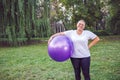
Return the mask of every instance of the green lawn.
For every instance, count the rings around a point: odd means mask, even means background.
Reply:
[[[74,80],[74,75],[72,66],[70,62],[70,60],[63,62],[57,62],[50,59],[47,52],[47,44],[42,44],[32,45],[20,47],[0,47],[0,80]],[[120,36],[111,36],[107,37],[101,37],[101,41],[95,46],[92,48],[91,49],[91,71],[90,76],[91,74],[91,80],[120,80]]]

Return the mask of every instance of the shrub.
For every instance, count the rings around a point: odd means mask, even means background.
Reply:
[[[95,34],[99,36],[108,36],[110,34],[105,30],[98,30],[93,32],[95,33]]]

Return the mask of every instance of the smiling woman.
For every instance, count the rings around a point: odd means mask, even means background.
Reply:
[[[86,80],[90,80],[89,70],[90,64],[90,53],[89,48],[90,48],[94,45],[100,40],[98,36],[90,31],[86,30],[84,30],[85,26],[85,22],[84,20],[80,20],[79,22],[78,20],[77,26],[76,24],[77,28],[76,30],[70,30],[54,34],[55,35],[52,35],[48,41],[48,45],[50,43],[53,38],[54,37],[60,35],[65,35],[71,39],[73,43],[74,49],[74,51],[72,55],[71,56],[71,62],[73,66],[75,74],[75,78],[76,80],[80,80],[81,78],[80,74],[81,72],[81,68],[84,76],[84,79]],[[90,40],[93,40],[89,43],[91,44],[88,44],[89,39]]]
[[[80,34],[81,34],[82,31],[85,27],[85,21],[84,20],[80,20],[79,22],[78,20],[77,27],[77,33]]]

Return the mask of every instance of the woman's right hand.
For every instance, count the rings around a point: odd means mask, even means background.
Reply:
[[[61,33],[57,33],[53,35],[49,38],[48,43],[49,44],[54,37],[60,35],[64,35],[64,32],[59,32]]]

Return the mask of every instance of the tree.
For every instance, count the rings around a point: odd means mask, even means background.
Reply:
[[[72,19],[71,19],[73,24],[75,25],[79,19],[83,19],[87,22],[87,26],[90,27],[94,27],[92,28],[96,30],[99,29],[98,24],[98,23],[102,20],[103,16],[101,9],[103,6],[101,2],[99,1],[101,0],[71,0],[73,1],[67,0],[58,0],[65,6],[66,10],[66,13],[70,13],[71,14],[72,12]]]
[[[0,24],[1,22],[0,27],[0,41],[2,41],[6,42],[11,45],[15,46],[16,45],[20,45],[25,44],[23,43],[32,39],[30,38],[41,37],[45,37],[49,35],[49,1],[47,0],[0,0]],[[43,10],[42,16],[39,18],[37,17],[36,12],[36,11],[39,6],[42,6]]]
[[[120,34],[120,26],[119,28],[120,22],[120,1],[118,0],[110,0],[109,5],[110,6],[109,10],[110,16],[109,14],[110,20],[109,21],[110,31],[114,34]]]

